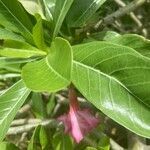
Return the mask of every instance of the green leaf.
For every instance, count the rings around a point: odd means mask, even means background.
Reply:
[[[4,68],[8,66],[9,65],[18,64],[34,61],[32,60],[37,60],[35,58],[25,59],[16,58],[12,58],[0,57],[0,68]]]
[[[100,7],[106,0],[74,0],[74,1],[66,17],[68,24],[71,27],[79,27],[85,25],[86,21],[88,21],[92,16]]]
[[[41,126],[37,126],[33,133],[33,134],[28,146],[28,150],[50,150],[51,148],[51,144],[48,138],[45,128]]]
[[[40,127],[42,126],[37,126],[34,131],[30,141],[28,145],[28,146],[27,150],[39,150],[41,147],[39,137]]]
[[[28,42],[32,43],[32,35],[31,33],[33,25],[28,15],[25,11],[21,6],[17,0],[0,0],[0,24],[10,30],[21,33],[28,41]]]
[[[36,117],[37,118],[41,118],[42,119],[46,118],[47,114],[46,113],[46,103],[45,105],[40,94],[38,93],[33,93],[32,100],[32,110]]]
[[[5,142],[1,142],[0,145],[1,150],[19,150],[19,148],[13,144],[11,143]]]
[[[55,93],[52,93],[49,98],[49,102],[48,100],[47,105],[46,107],[47,109],[47,113],[50,117],[52,115],[53,109],[54,109],[56,104],[55,101]]]
[[[50,144],[49,137],[48,136],[45,128],[41,126],[39,136],[40,142],[42,149],[43,150],[48,150],[52,149],[51,146],[52,148],[51,142]]]
[[[73,2],[73,0],[56,0],[56,2],[54,12],[54,18],[53,16],[54,20],[53,19],[54,23],[53,36],[54,39],[56,37],[59,32],[60,29],[64,19],[70,7]]]
[[[123,34],[125,35],[120,35],[106,39],[107,41],[121,45],[124,45],[132,48],[140,53],[145,56],[150,57],[150,40],[147,39],[139,35],[135,34]]]
[[[107,136],[103,136],[98,143],[98,150],[110,150],[110,141],[108,137]]]
[[[33,31],[33,39],[37,47],[41,50],[45,51],[46,50],[46,46],[44,40],[44,32],[42,24],[42,19],[38,16],[36,25],[34,26]]]
[[[73,150],[73,143],[70,137],[67,135],[61,132],[60,133],[58,132],[54,135],[53,140],[53,146],[54,150]]]
[[[24,42],[18,41],[9,40],[5,40],[5,42],[3,46],[3,47],[0,48],[0,55],[3,56],[13,58],[28,58],[34,56],[41,56],[46,55],[46,53]]]
[[[132,49],[126,47],[108,43],[106,42],[92,42],[88,44],[84,44],[73,47],[74,53],[74,65],[72,77],[73,83],[82,94],[86,98],[99,109],[104,113],[117,122],[128,129],[139,135],[145,137],[150,138],[150,128],[149,124],[150,116],[150,109],[146,105],[141,102],[141,100],[147,104],[149,103],[149,91],[146,89],[149,89],[150,61]],[[141,82],[140,86],[136,86]],[[139,99],[138,97],[143,98]]]
[[[92,147],[86,147],[86,149],[84,150],[98,150],[96,148]]]
[[[39,61],[29,63],[23,67],[22,76],[23,79],[28,88],[29,88],[35,91],[47,91],[54,92],[59,90],[69,85],[71,79],[72,61],[72,50],[70,44],[65,40],[61,38],[56,38],[52,43],[49,54],[47,57]],[[32,73],[32,77],[31,75]]]
[[[55,1],[57,0],[43,0],[42,3],[43,8],[44,7],[46,19],[51,22],[53,20],[53,16],[55,5]]]
[[[126,86],[127,89],[129,90],[142,101],[148,106],[150,106],[150,94],[149,90],[150,86],[150,77],[149,79],[150,73],[150,59],[147,58],[138,53],[131,48],[123,46],[113,44],[106,42],[92,42],[88,44],[84,44],[80,46],[75,46],[74,49],[74,59],[78,61],[88,65],[105,73],[117,79]]]
[[[25,87],[25,86],[21,79],[20,81],[19,81],[3,93],[0,96],[0,132],[0,141],[2,141],[6,134],[9,127],[17,112],[24,102],[28,96],[30,92],[30,90]]]
[[[15,34],[15,33],[10,31],[6,29],[0,28],[0,39],[5,39],[3,40],[8,39],[9,39],[21,41],[25,41],[23,37],[21,35]]]
[[[44,13],[42,9],[41,2],[40,4],[39,0],[19,0],[19,1],[23,6],[26,10],[27,12],[34,16],[35,14],[39,14],[42,18],[43,19],[45,19],[45,17]]]

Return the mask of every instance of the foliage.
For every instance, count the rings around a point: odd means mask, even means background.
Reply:
[[[9,128],[18,111],[23,104],[31,104],[32,110],[32,115],[30,114],[28,118],[49,119],[56,118],[61,114],[67,110],[65,103],[59,108],[59,100],[56,101],[58,95],[66,97],[66,90],[69,85],[73,84],[78,92],[78,96],[88,100],[86,102],[92,107],[93,111],[98,113],[103,118],[100,126],[105,122],[103,119],[107,116],[119,125],[140,136],[146,138],[150,138],[150,80],[150,40],[141,35],[129,33],[117,33],[114,24],[110,27],[105,24],[97,29],[93,26],[98,22],[99,18],[103,18],[108,8],[108,1],[104,0],[31,0],[0,0],[0,80],[0,89],[2,92],[0,95],[0,141],[7,140],[6,135]],[[61,126],[57,123],[52,131],[50,124],[45,127],[37,125],[34,131],[28,146],[28,150],[40,149],[45,150],[50,149],[63,150],[80,149],[93,150],[102,148],[108,150],[110,146],[109,134],[104,130],[97,128],[96,131],[87,136],[95,144],[88,144],[91,142],[82,141],[81,144],[75,144],[72,140],[70,136],[63,134]],[[90,138],[98,131],[99,136],[95,136],[95,139]],[[2,142],[3,148],[9,143]],[[130,19],[126,16],[120,19],[122,20]],[[113,5],[112,9],[118,6]],[[122,27],[126,29],[126,24]],[[106,123],[104,128],[107,129]]]

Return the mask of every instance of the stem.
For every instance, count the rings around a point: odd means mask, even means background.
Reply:
[[[78,110],[79,108],[79,104],[77,99],[77,95],[75,90],[73,86],[74,85],[70,85],[69,90],[69,97],[70,105],[70,109]]]
[[[114,20],[124,15],[133,11],[143,4],[145,4],[143,3],[147,0],[135,0],[133,1],[124,7],[111,14],[107,16],[103,19],[98,22],[95,26],[95,30],[96,28],[97,30],[102,23],[108,24],[111,24]]]

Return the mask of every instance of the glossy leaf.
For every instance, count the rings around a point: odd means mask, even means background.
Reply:
[[[18,110],[22,105],[28,96],[30,92],[30,90],[26,88],[24,84],[21,79],[21,81],[19,81],[3,93],[0,96],[0,131],[1,129],[0,136],[0,141],[2,141],[5,136],[10,125],[16,114]]]
[[[125,85],[127,89],[128,89],[135,95],[143,101],[146,105],[150,106],[150,94],[149,90],[150,86],[150,77],[149,79],[150,73],[150,60],[139,53],[128,47],[122,46],[117,45],[106,42],[90,42],[92,43],[75,46],[74,49],[74,59],[78,61],[88,65],[101,71],[111,76],[116,78]]]
[[[73,0],[56,0],[55,8],[54,11],[54,15],[53,19],[54,23],[53,36],[54,39],[57,35],[60,29],[64,19],[70,7],[73,2]]]
[[[67,21],[69,26],[72,27],[79,27],[85,25],[86,21],[88,21],[88,20],[100,7],[106,0],[74,0],[74,1],[67,15]]]
[[[23,67],[22,76],[23,79],[26,85],[31,89],[35,91],[57,91],[69,85],[71,79],[72,61],[72,50],[70,44],[65,40],[61,38],[56,38],[52,43],[49,54],[47,57],[39,61],[29,63]],[[32,73],[32,77],[31,75]]]
[[[31,31],[33,26],[31,21],[27,14],[21,6],[21,4],[16,0],[0,0],[0,21],[1,19],[0,24],[2,25],[8,29],[13,31],[21,33],[22,35],[26,37],[27,41],[28,40],[31,44],[33,40],[32,41],[32,36]]]
[[[73,47],[74,53],[74,65],[72,78],[74,84],[81,93],[93,104],[104,113],[117,122],[128,129],[141,136],[150,138],[150,128],[149,124],[150,116],[150,109],[144,104],[140,101],[143,100],[147,105],[148,101],[149,91],[145,87],[146,85],[148,89],[149,84],[143,85],[148,82],[149,78],[141,78],[144,76],[149,76],[150,74],[149,70],[150,66],[149,58],[147,59],[132,49],[122,46],[112,44],[104,42],[92,42],[88,44],[84,44]],[[139,82],[140,78],[142,83],[139,87],[135,86]],[[137,98],[137,93],[139,98],[140,96],[142,99]],[[144,65],[144,67],[141,66]]]

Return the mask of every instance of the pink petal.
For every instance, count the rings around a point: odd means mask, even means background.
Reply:
[[[65,131],[63,132],[68,133],[69,133],[71,129],[71,125],[69,116],[66,114],[64,115],[63,115],[57,118],[58,121],[62,121],[64,125],[65,129]]]
[[[82,133],[80,125],[78,113],[77,115],[76,111],[73,110],[75,109],[70,109],[69,116],[70,114],[71,128],[71,134],[73,138],[74,138],[77,143],[79,143],[83,138],[84,137]]]
[[[78,143],[83,139],[85,135],[98,125],[99,121],[99,119],[92,115],[89,110],[86,109],[82,110],[75,111],[74,109],[70,109],[69,115],[70,113],[71,129],[71,134],[73,138],[74,138],[77,143]]]

